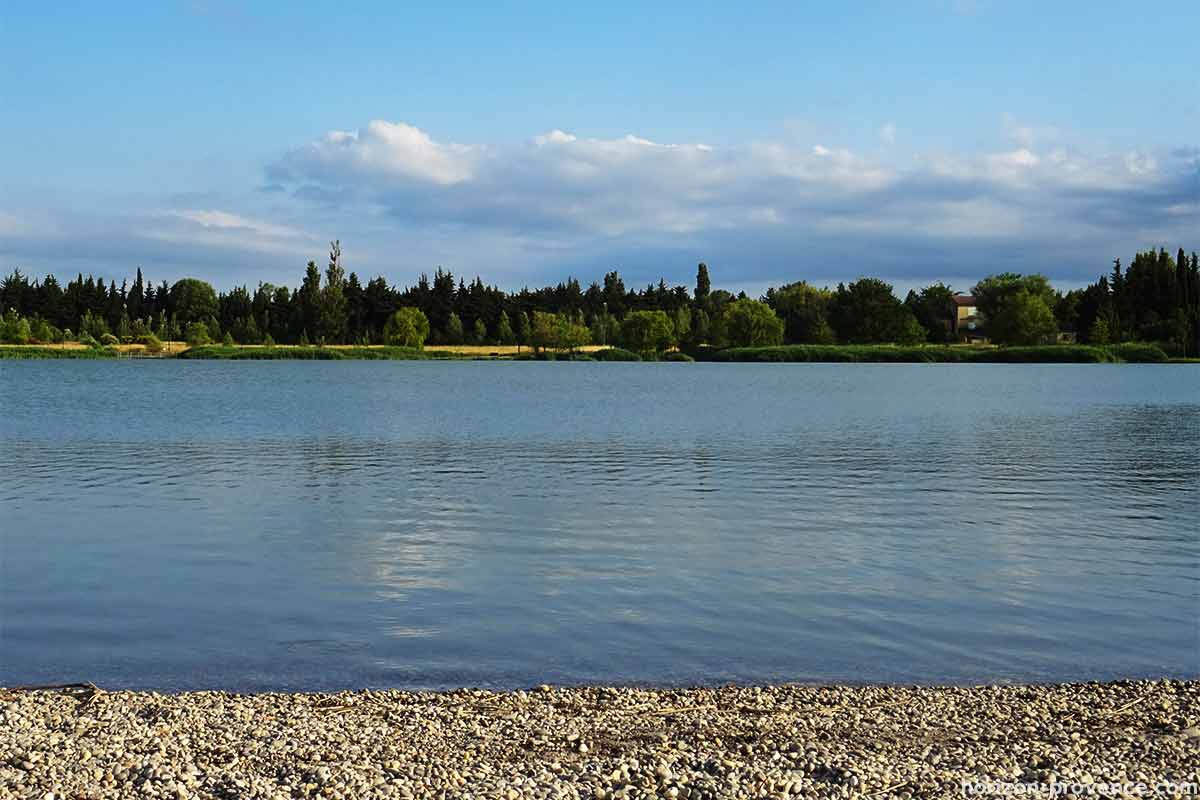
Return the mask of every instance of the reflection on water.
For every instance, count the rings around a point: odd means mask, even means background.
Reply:
[[[270,688],[373,686],[527,685],[540,682],[894,681],[963,682],[1196,674],[1200,658],[1200,372],[1191,367],[662,365],[420,364],[33,364],[0,364],[0,578],[0,683],[89,679],[108,686]]]

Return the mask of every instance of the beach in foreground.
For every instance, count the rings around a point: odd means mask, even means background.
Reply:
[[[1196,796],[1200,782],[1200,681],[1166,681],[948,688],[767,686],[661,690],[545,687],[513,692],[466,690],[443,693],[372,691],[331,694],[235,694],[204,692],[169,695],[136,692],[0,690],[0,795],[7,797],[165,798],[420,797],[580,798],[872,797],[1047,796]]]

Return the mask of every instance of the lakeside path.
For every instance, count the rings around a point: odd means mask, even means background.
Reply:
[[[1044,785],[1043,797],[1072,783],[1086,796],[1102,796],[1099,784],[1145,783],[1143,796],[1195,797],[1200,790],[1200,680],[964,688],[830,687],[797,686],[671,690],[542,687],[526,692],[459,691],[442,693],[374,691],[327,694],[258,694],[0,690],[0,796],[19,798],[289,798],[460,797],[532,798],[923,797],[1003,797],[1000,782]]]

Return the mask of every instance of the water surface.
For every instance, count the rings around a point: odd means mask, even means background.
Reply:
[[[660,684],[789,681],[964,683],[1200,675],[1200,368],[1184,365],[835,365],[139,361],[0,363],[0,684],[90,680],[107,687],[273,689],[621,682]]]

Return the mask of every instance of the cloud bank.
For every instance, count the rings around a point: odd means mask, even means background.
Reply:
[[[755,292],[770,284],[802,278],[825,283],[877,274],[903,286],[944,278],[960,288],[991,271],[1043,271],[1061,285],[1080,285],[1107,270],[1110,260],[1151,245],[1200,247],[1200,148],[1100,150],[1075,145],[1054,128],[1025,125],[1005,116],[993,150],[974,153],[899,151],[900,133],[891,121],[877,128],[878,149],[858,152],[828,141],[754,141],[734,146],[657,142],[634,134],[605,139],[555,129],[512,145],[445,141],[411,124],[376,120],[355,131],[333,130],[264,164],[266,186],[215,196],[170,195],[133,204],[93,203],[85,210],[0,207],[0,257],[35,272],[95,269],[121,277],[135,266],[165,266],[166,277],[194,273],[224,286],[261,280],[295,284],[307,259],[322,260],[327,239],[342,238],[350,268],[405,284],[439,265],[512,288],[527,283],[556,282],[571,273],[588,281],[616,267],[631,281],[691,282],[696,261],[708,260],[718,285]]]
[[[984,270],[987,260],[1018,260],[1040,251],[1035,269],[1074,251],[1071,262],[1090,264],[1077,278],[1098,273],[1112,256],[1155,243],[1180,243],[1198,229],[1196,198],[1200,196],[1200,157],[1189,149],[1161,155],[1137,150],[1094,154],[1064,144],[1058,132],[1007,122],[1009,147],[975,155],[920,153],[903,163],[822,143],[809,145],[757,142],[735,147],[715,147],[700,143],[661,143],[632,135],[604,140],[554,130],[512,147],[441,142],[409,124],[375,121],[355,133],[338,131],[290,152],[267,168],[268,179],[314,205],[368,208],[404,226],[464,229],[540,239],[566,250],[599,246],[623,253],[642,247],[685,250],[699,244],[736,256],[725,244],[761,240],[762,247],[748,247],[746,259],[769,248],[768,260],[776,262],[791,248],[801,271],[806,251],[860,256],[856,264],[837,267],[846,276],[883,270],[897,253],[933,258],[943,272],[947,261],[967,257]],[[880,129],[880,141],[890,151],[896,142],[896,126],[889,122]],[[868,247],[890,251],[889,255],[871,257]]]

